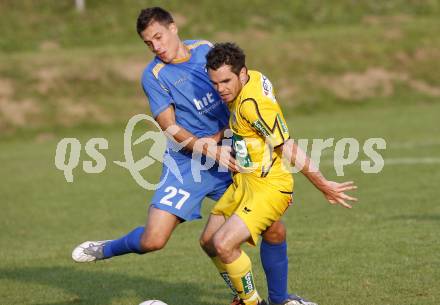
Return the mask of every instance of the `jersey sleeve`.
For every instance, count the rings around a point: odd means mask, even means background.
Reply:
[[[155,78],[152,72],[145,72],[142,78],[142,87],[148,99],[150,107],[151,112],[154,118],[156,117],[162,112],[166,109],[172,104],[174,104],[173,100],[167,88],[162,84],[161,84],[159,80]]]
[[[276,147],[284,143],[290,137],[286,122],[280,110],[277,111],[274,107],[260,107],[255,99],[246,99],[241,103],[239,110],[241,117],[246,120],[259,135],[265,137],[266,141],[273,147]]]

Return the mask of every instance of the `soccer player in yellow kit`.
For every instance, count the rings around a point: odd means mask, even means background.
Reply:
[[[233,183],[214,207],[207,225],[202,235],[202,239],[211,241],[204,244],[204,249],[211,258],[221,274],[226,274],[241,299],[240,304],[260,305],[267,304],[259,295],[255,287],[249,257],[239,248],[244,241],[256,246],[259,237],[271,224],[280,219],[290,204],[294,185],[292,175],[283,165],[284,161],[294,162],[304,159],[304,164],[295,164],[301,166],[303,174],[322,192],[329,202],[351,208],[347,201],[356,201],[357,199],[344,193],[357,187],[351,182],[339,183],[326,180],[305,155],[290,139],[288,128],[276,98],[270,81],[260,72],[248,70],[245,65],[245,55],[239,47],[231,43],[216,44],[207,56],[207,68],[211,81],[224,102],[228,104],[230,112],[229,126],[232,131],[234,154],[243,171],[234,174]],[[317,305],[296,295],[290,295],[288,299],[283,301],[282,305]],[[270,305],[280,304],[269,300]]]

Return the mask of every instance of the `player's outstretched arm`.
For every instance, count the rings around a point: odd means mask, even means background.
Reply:
[[[222,166],[226,167],[231,171],[237,171],[238,169],[235,159],[231,155],[231,148],[226,146],[221,146],[217,145],[223,135],[223,130],[213,136],[204,138],[199,138],[181,126],[176,124],[174,108],[170,106],[155,118],[162,130],[169,136],[170,136],[185,149],[191,151],[200,153],[218,162]]]
[[[348,195],[344,192],[357,189],[357,186],[351,181],[340,183],[327,180],[302,149],[297,146],[292,139],[290,139],[283,144],[283,157],[301,171],[316,188],[320,190],[331,204],[338,204],[346,208],[352,208],[352,205],[347,202],[356,202],[357,198]]]

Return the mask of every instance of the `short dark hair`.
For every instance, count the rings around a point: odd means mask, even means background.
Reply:
[[[245,67],[245,55],[242,49],[235,44],[236,43],[227,42],[225,43],[216,43],[206,56],[207,62],[206,67],[213,70],[216,70],[222,66],[227,65],[231,66],[231,70],[234,74],[238,75],[243,67]]]
[[[162,24],[163,25],[168,25],[175,22],[174,21],[172,15],[167,11],[160,7],[152,7],[141,10],[141,11],[138,17],[137,22],[137,32],[139,35],[153,22],[158,22]]]

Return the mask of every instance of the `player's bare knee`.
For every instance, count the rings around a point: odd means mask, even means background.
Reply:
[[[224,236],[220,234],[216,234],[213,239],[213,246],[215,250],[217,256],[222,257],[228,256],[232,251],[233,249],[232,245],[230,244]]]
[[[206,231],[203,231],[199,239],[200,246],[204,249],[204,247],[211,241],[212,243],[211,238],[212,240],[212,235],[206,233]]]
[[[202,249],[206,251],[208,249],[210,242],[210,240],[206,237],[208,236],[202,235],[199,240],[199,243]]]
[[[202,236],[199,241],[201,247],[208,256],[212,257],[216,256],[216,252],[214,247],[213,244],[212,239],[203,238],[203,236]]]
[[[263,239],[267,242],[273,244],[278,244],[284,242],[286,239],[286,229],[283,223],[279,222],[275,223],[270,227],[268,229],[263,235]]]

